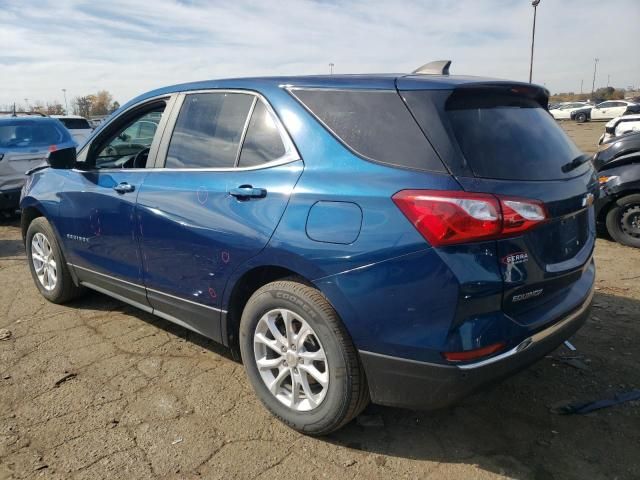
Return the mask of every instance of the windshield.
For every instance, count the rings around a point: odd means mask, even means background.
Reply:
[[[68,135],[63,128],[57,126],[55,121],[35,121],[22,120],[16,121],[0,122],[0,148],[18,148],[41,147],[58,144],[69,141]]]

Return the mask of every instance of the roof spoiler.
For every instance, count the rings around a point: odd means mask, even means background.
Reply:
[[[412,72],[412,74],[437,75],[449,75],[449,68],[451,64],[451,60],[439,60],[437,61],[433,61],[425,64],[420,67]]]

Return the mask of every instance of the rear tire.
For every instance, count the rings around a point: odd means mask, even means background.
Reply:
[[[606,224],[608,232],[614,240],[624,245],[640,248],[640,194],[633,194],[618,199],[606,215]]]
[[[262,287],[251,296],[243,312],[240,324],[239,340],[242,358],[248,377],[259,399],[274,416],[295,430],[312,435],[325,435],[342,427],[362,411],[369,402],[369,392],[364,373],[355,348],[334,309],[318,290],[295,279],[272,282]]]
[[[587,117],[586,113],[580,113],[576,115],[575,119],[577,123],[583,123],[587,121]]]
[[[26,252],[30,271],[36,285],[43,297],[53,303],[60,304],[67,302],[81,295],[86,290],[75,285],[71,276],[69,268],[65,261],[56,236],[49,222],[43,217],[38,217],[31,222],[27,230],[26,239]]]

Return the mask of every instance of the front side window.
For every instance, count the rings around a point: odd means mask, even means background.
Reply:
[[[247,129],[240,156],[238,166],[243,167],[255,166],[275,160],[283,156],[286,152],[277,124],[273,116],[266,106],[262,101],[258,101],[253,111],[252,116]]]
[[[165,167],[170,168],[230,168],[234,167],[239,152],[240,144],[248,115],[255,99],[254,95],[239,93],[221,93],[210,93],[190,94],[186,96],[177,120],[170,142]]]
[[[95,149],[97,153],[90,159],[88,163],[98,169],[111,168],[145,168],[151,145],[155,137],[156,130],[165,107],[164,102],[159,105],[138,115],[119,128],[104,141],[97,144]]]

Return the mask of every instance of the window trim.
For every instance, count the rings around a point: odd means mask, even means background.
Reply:
[[[157,172],[226,172],[259,170],[291,163],[302,159],[294,143],[276,112],[266,97],[259,92],[253,90],[221,88],[206,89],[177,92],[176,101],[162,136],[157,154],[155,168],[150,171]],[[165,167],[168,150],[177,123],[177,119],[185,100],[188,95],[197,94],[211,94],[214,93],[234,93],[250,95],[255,97],[246,119],[234,165],[230,167],[211,167],[187,168]],[[259,165],[243,167],[238,166],[240,156],[252,114],[258,101],[262,101],[273,118],[285,148],[285,153],[281,157]]]

